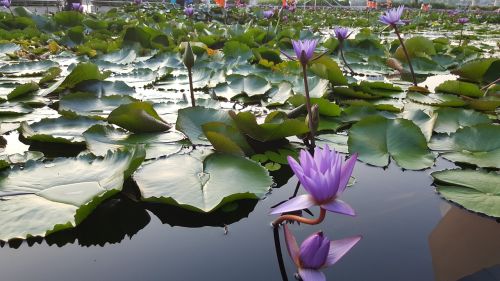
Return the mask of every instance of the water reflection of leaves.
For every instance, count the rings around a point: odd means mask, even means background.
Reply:
[[[237,222],[246,217],[253,211],[258,201],[254,199],[246,199],[232,202],[212,212],[206,213],[191,211],[177,206],[171,205],[152,203],[147,204],[146,208],[158,217],[162,223],[171,225],[172,226],[178,226],[194,228],[208,226],[225,226]]]

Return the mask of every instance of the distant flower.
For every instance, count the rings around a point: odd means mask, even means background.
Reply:
[[[184,11],[185,15],[189,17],[192,17],[194,13],[194,8],[190,7],[186,7]]]
[[[340,41],[342,41],[348,38],[352,33],[353,32],[349,32],[349,29],[344,27],[336,27],[334,30],[335,37]]]
[[[74,11],[83,12],[84,8],[82,4],[80,3],[72,3],[71,5],[71,9]]]
[[[274,15],[274,11],[272,10],[266,10],[268,11],[264,11],[263,14],[264,18],[269,19]]]
[[[460,12],[457,10],[452,10],[448,11],[448,14],[451,16],[455,16],[459,14]]]
[[[469,19],[467,18],[459,18],[457,21],[458,23],[463,25],[469,22]]]
[[[9,0],[1,0],[0,2],[0,6],[2,6],[6,8],[10,8],[11,4],[11,1]]]
[[[352,155],[343,165],[342,155],[331,149],[326,144],[323,149],[316,146],[313,157],[307,150],[301,150],[299,158],[300,164],[293,158],[289,156],[288,161],[291,168],[308,194],[295,197],[271,210],[271,214],[279,214],[308,208],[317,205],[326,210],[333,212],[354,216],[355,212],[350,205],[337,198],[344,192],[354,168],[357,158],[357,154]]]
[[[134,4],[139,5],[141,5],[142,4],[142,0],[134,0]]]
[[[404,19],[406,20],[402,20],[403,24],[405,25],[409,25],[411,22],[411,20],[409,19]]]
[[[299,248],[295,238],[289,229],[287,225],[284,226],[285,241],[287,248],[289,254],[298,269],[298,272],[303,281],[325,281],[327,277],[319,270],[333,265],[336,263],[346,254],[361,240],[362,236],[356,236],[339,240],[331,241],[321,232],[315,233],[304,240]]]
[[[404,11],[404,6],[399,6],[398,8],[394,8],[387,11],[382,15],[380,16],[379,21],[385,24],[393,26],[404,24],[401,20],[402,15]]]

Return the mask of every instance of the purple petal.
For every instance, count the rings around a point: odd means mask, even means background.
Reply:
[[[302,210],[311,207],[315,205],[315,203],[313,199],[310,195],[306,194],[305,195],[301,195],[291,199],[280,205],[276,207],[271,210],[270,214],[279,214],[293,211]]]
[[[326,281],[326,276],[320,271],[312,269],[300,268],[299,269],[299,274],[303,281]]]
[[[352,174],[355,165],[357,160],[357,154],[353,154],[346,162],[342,168],[341,174],[341,178],[340,180],[338,194],[339,194],[343,193],[345,189]]]
[[[326,262],[329,253],[330,245],[330,240],[324,236],[322,232],[317,232],[310,236],[305,240],[303,242],[300,247],[300,263],[302,267],[307,268],[318,269],[322,267]]]
[[[329,211],[341,214],[343,214],[351,216],[355,216],[356,214],[354,210],[350,205],[343,201],[338,199],[336,199],[326,203],[322,204],[321,207]]]
[[[331,241],[330,246],[329,252],[326,263],[325,262],[325,267],[334,265],[336,263],[353,247],[362,239],[362,236],[356,236],[352,237],[339,240]]]
[[[298,244],[295,237],[293,235],[286,224],[284,226],[284,231],[285,243],[287,247],[287,250],[290,256],[294,262],[298,267],[299,263],[299,256],[300,252]]]

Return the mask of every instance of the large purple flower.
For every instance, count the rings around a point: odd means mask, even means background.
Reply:
[[[0,2],[0,6],[2,6],[6,8],[10,8],[11,4],[11,1],[9,0],[1,0]]]
[[[71,9],[74,11],[83,12],[84,8],[82,4],[80,3],[72,3],[71,5]]]
[[[457,21],[458,23],[463,25],[469,22],[469,19],[464,17],[465,18],[459,18]]]
[[[344,192],[354,168],[357,158],[357,154],[355,154],[342,165],[342,155],[333,150],[329,149],[328,144],[322,149],[316,146],[314,156],[305,150],[301,150],[299,158],[300,164],[289,155],[288,160],[291,168],[308,194],[295,197],[271,210],[271,214],[276,214],[305,209],[317,205],[326,210],[333,212],[354,216],[355,212],[350,205],[337,198]]]
[[[264,18],[269,19],[274,15],[274,11],[272,10],[267,10],[263,12],[263,14]]]
[[[402,15],[404,11],[404,5],[402,6],[397,7],[399,8],[394,8],[387,11],[382,15],[380,16],[379,21],[385,24],[393,26],[400,25],[404,24],[401,19]]]
[[[194,8],[190,7],[186,7],[184,11],[185,15],[189,17],[192,17],[194,13]]]
[[[326,281],[326,277],[320,270],[320,269],[331,266],[338,262],[345,254],[361,240],[362,236],[356,236],[339,240],[331,241],[321,232],[315,233],[304,240],[299,248],[295,238],[289,229],[285,224],[284,229],[285,241],[288,252],[298,269],[298,272],[303,281]]]
[[[351,31],[347,28],[343,27],[335,27],[334,29],[334,33],[336,37],[339,41],[342,41],[348,38],[348,37],[353,33],[348,31]]]

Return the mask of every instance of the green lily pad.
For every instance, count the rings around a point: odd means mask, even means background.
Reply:
[[[434,162],[434,156],[427,147],[427,142],[420,128],[411,121],[403,119],[389,119],[379,116],[371,116],[365,118],[353,125],[349,131],[349,138],[348,142],[349,148],[349,153],[358,153],[358,159],[372,165],[386,167],[389,163],[389,158],[392,157],[400,167],[407,169],[416,170],[428,168],[432,166]]]
[[[21,62],[14,64],[7,64],[1,67],[0,68],[0,73],[9,75],[18,76],[26,76],[30,75],[31,76],[45,72],[49,68],[58,66],[58,63],[48,60],[42,61],[31,61]]]
[[[2,172],[0,176],[0,222],[2,226],[0,230],[0,240],[4,241],[15,238],[23,239],[34,236],[45,236],[54,232],[73,227],[79,224],[103,201],[121,190],[125,179],[131,175],[144,159],[144,149],[137,148],[130,151],[122,151],[112,154],[107,154],[105,158],[91,161],[87,158],[75,158],[58,159],[50,163],[28,162],[23,169],[17,168]]]
[[[245,76],[234,74],[227,76],[227,83],[221,84],[214,88],[214,92],[218,97],[222,97],[228,100],[230,100],[236,96],[243,94],[245,94],[250,97],[261,95],[264,95],[271,87],[270,83],[265,79],[259,76],[253,75]]]
[[[301,135],[310,131],[304,121],[293,119],[288,119],[285,114],[281,114],[277,112],[273,115],[269,115],[264,123],[258,125],[256,116],[250,112],[241,112],[237,114],[231,111],[229,113],[233,119],[237,127],[251,138],[262,142],[273,141],[296,135]],[[270,120],[269,116],[279,117]]]
[[[183,145],[178,142],[184,138],[183,135],[177,132],[149,133],[131,134],[121,129],[110,126],[102,125],[94,125],[82,134],[85,139],[87,144],[87,149],[93,154],[97,156],[102,156],[107,154],[109,150],[115,151],[121,149],[133,147],[137,145],[143,145],[146,151],[146,159],[151,159],[171,155],[180,151]]]
[[[344,76],[340,68],[336,62],[332,59],[326,55],[324,55],[318,59],[314,60],[310,68],[311,71],[320,77],[327,80],[335,86],[347,85],[347,80]]]
[[[83,92],[76,92],[74,93],[68,94],[62,97],[59,102],[59,112],[64,115],[75,116],[98,117],[96,118],[106,119],[109,114],[115,109],[122,105],[131,103],[137,101],[137,100],[129,96],[103,96],[99,98],[96,94]]]
[[[82,135],[89,127],[98,124],[104,124],[104,122],[82,117],[72,119],[63,117],[57,118],[47,118],[35,123],[29,124],[26,122],[22,122],[19,130],[22,137],[29,141],[49,143],[71,144],[74,145],[82,145],[86,142]]]
[[[210,108],[201,107],[200,106],[179,109],[178,114],[176,125],[176,130],[177,130],[185,134],[193,144],[198,145],[206,145],[210,143],[204,133],[202,126],[205,124],[212,122],[219,122],[231,125],[233,122],[227,111]]]
[[[140,189],[144,201],[177,205],[190,210],[201,212],[211,212],[226,204],[236,200],[245,199],[260,199],[270,190],[272,180],[267,171],[261,165],[246,158],[227,154],[211,153],[195,151],[189,154],[175,155],[165,159],[159,159],[150,164],[145,165],[133,176]]]
[[[469,62],[463,65],[458,69],[451,72],[456,74],[465,79],[475,82],[492,81],[498,78],[498,74],[500,71],[500,59],[496,58],[490,58],[486,59],[482,59],[474,61]],[[497,77],[492,79],[487,79],[486,74],[491,71],[492,73],[496,73]]]
[[[39,89],[39,85],[38,84],[34,82],[30,82],[30,83],[23,84],[18,86],[7,95],[7,100],[11,100],[22,97],[26,95],[34,92],[38,90]]]
[[[477,112],[473,110],[460,109],[456,108],[441,108],[435,111],[438,115],[434,128],[434,131],[440,133],[452,133],[457,131],[457,129],[465,127],[472,126],[479,124],[491,123],[491,121],[487,115]]]
[[[438,92],[448,93],[453,94],[464,96],[473,97],[480,97],[484,96],[484,94],[476,84],[461,81],[453,80],[449,80],[451,81],[446,81],[436,87],[435,91]]]
[[[449,94],[431,94],[425,95],[421,93],[414,92],[410,92],[407,94],[407,98],[415,102],[427,105],[436,106],[460,107],[465,106],[466,102],[460,98],[455,95]]]
[[[500,175],[495,172],[491,172],[468,170],[446,170],[435,172],[431,174],[437,183],[437,191],[446,199],[464,207],[471,211],[494,217],[500,217]]]
[[[433,42],[425,37],[420,36],[416,36],[409,39],[404,42],[409,55],[410,59],[418,57],[422,57],[435,55],[436,53]],[[406,61],[406,57],[403,50],[401,46],[396,50],[395,56],[398,60],[402,61]]]
[[[500,126],[491,124],[480,124],[471,127],[467,127],[460,129],[454,134],[448,137],[442,138],[434,138],[429,145],[433,150],[449,151],[442,154],[443,157],[454,162],[467,163],[481,167],[496,168],[500,168],[500,144]]]
[[[145,102],[133,102],[119,106],[110,113],[107,120],[109,123],[114,124],[135,133],[144,133],[161,132],[169,130],[172,127],[160,117],[154,109],[152,104]]]
[[[249,155],[253,155],[253,150],[248,143],[244,135],[236,128],[232,126],[225,123],[219,122],[212,122],[202,125],[204,134],[209,141],[217,152],[240,155],[242,156]]]

